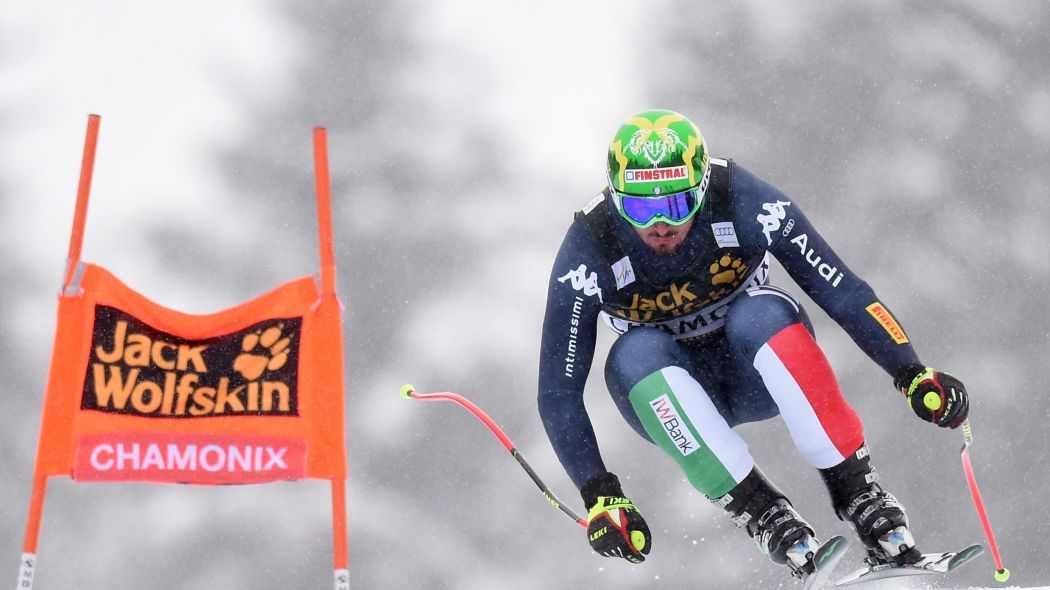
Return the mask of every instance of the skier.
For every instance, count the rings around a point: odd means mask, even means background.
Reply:
[[[651,109],[630,117],[616,132],[608,151],[608,186],[577,213],[558,252],[550,279],[541,347],[538,406],[547,435],[563,467],[579,489],[588,512],[588,540],[596,552],[640,564],[652,548],[651,533],[640,512],[624,494],[617,476],[606,469],[582,397],[594,354],[598,318],[619,335],[607,356],[605,383],[626,422],[675,460],[695,488],[727,511],[769,557],[801,579],[812,573],[820,540],[784,494],[763,475],[734,426],[782,415],[798,452],[821,474],[836,514],[856,531],[872,563],[912,563],[920,557],[902,505],[878,483],[858,416],[844,398],[829,363],[815,341],[811,322],[796,298],[768,283],[770,253],[776,257],[791,277],[887,373],[919,418],[942,427],[957,428],[968,415],[968,396],[959,379],[921,364],[902,326],[868,284],[850,270],[802,213],[799,203],[731,160],[710,157],[706,142],[695,125],[679,113]]]

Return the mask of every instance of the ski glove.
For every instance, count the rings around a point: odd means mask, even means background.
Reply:
[[[940,426],[953,429],[958,427],[967,419],[969,407],[968,395],[962,382],[952,375],[919,365],[910,365],[900,371],[895,381],[895,386],[903,392],[911,408],[922,419]]]
[[[624,496],[617,477],[611,473],[604,473],[589,479],[580,492],[589,511],[587,533],[590,544],[595,551],[606,557],[621,557],[633,563],[642,563],[652,547],[650,531],[645,521],[633,503]]]

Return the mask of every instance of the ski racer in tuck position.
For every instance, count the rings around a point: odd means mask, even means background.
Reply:
[[[821,545],[812,528],[794,509],[786,496],[762,474],[734,426],[782,416],[798,451],[821,474],[837,516],[851,525],[874,562],[904,564],[920,557],[902,505],[880,485],[865,442],[861,421],[843,396],[830,365],[816,342],[808,316],[794,296],[768,283],[769,255],[775,256],[795,282],[888,374],[919,418],[942,427],[957,428],[968,416],[968,397],[960,380],[921,363],[900,323],[867,283],[854,274],[808,221],[797,202],[731,160],[712,158],[698,128],[681,114],[653,109],[630,117],[615,133],[608,154],[608,187],[576,214],[555,260],[549,284],[541,347],[538,405],[545,430],[562,465],[579,490],[588,511],[588,539],[596,552],[638,563],[651,551],[652,539],[647,523],[604,464],[582,396],[593,357],[598,318],[619,334],[608,355],[604,378],[615,404],[632,428],[675,460],[694,487],[722,508],[754,539],[761,551],[802,579],[814,571],[813,555]]]

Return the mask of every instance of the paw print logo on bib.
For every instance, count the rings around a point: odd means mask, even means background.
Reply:
[[[746,271],[746,266],[741,259],[735,259],[728,255],[723,255],[719,260],[711,264],[710,269],[712,285],[717,285],[733,283]]]
[[[283,337],[283,325],[269,327],[262,331],[246,334],[241,342],[242,353],[234,360],[233,369],[238,372],[248,381],[253,381],[257,379],[266,371],[275,371],[284,366],[288,360],[290,337]]]

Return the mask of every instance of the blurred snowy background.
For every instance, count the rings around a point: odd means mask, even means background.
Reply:
[[[794,197],[854,270],[869,281],[902,319],[925,362],[959,375],[972,391],[975,469],[1015,584],[1050,585],[1046,461],[1048,323],[1046,305],[1050,167],[1050,6],[1039,0],[846,3],[757,0],[729,3],[679,1],[480,3],[467,0],[147,2],[12,1],[0,11],[0,155],[0,378],[5,384],[0,425],[0,585],[16,576],[53,329],[55,299],[66,252],[87,113],[104,117],[83,258],[100,264],[160,304],[193,313],[216,312],[317,268],[310,132],[315,125],[329,128],[340,293],[346,305],[351,588],[790,588],[794,584],[685,482],[673,464],[622,424],[595,370],[587,396],[605,458],[655,530],[655,551],[642,567],[601,558],[590,551],[582,531],[550,506],[490,434],[459,407],[402,401],[397,389],[410,381],[422,391],[454,390],[472,398],[501,424],[548,484],[578,510],[581,502],[546,441],[535,407],[538,340],[549,267],[571,217],[603,184],[606,143],[624,116],[652,106],[680,110],[697,122],[716,155],[732,157]],[[38,588],[327,588],[331,586],[328,487],[319,481],[222,488],[93,484],[54,479],[50,487],[39,553]],[[984,541],[958,461],[959,435],[917,421],[883,374],[811,303],[818,334],[862,418],[884,481],[905,503],[923,547],[933,551]],[[846,532],[829,510],[819,479],[795,452],[779,419],[741,429],[762,465],[824,536]],[[950,585],[992,585],[990,556],[958,573]],[[596,367],[612,339],[605,333]]]

